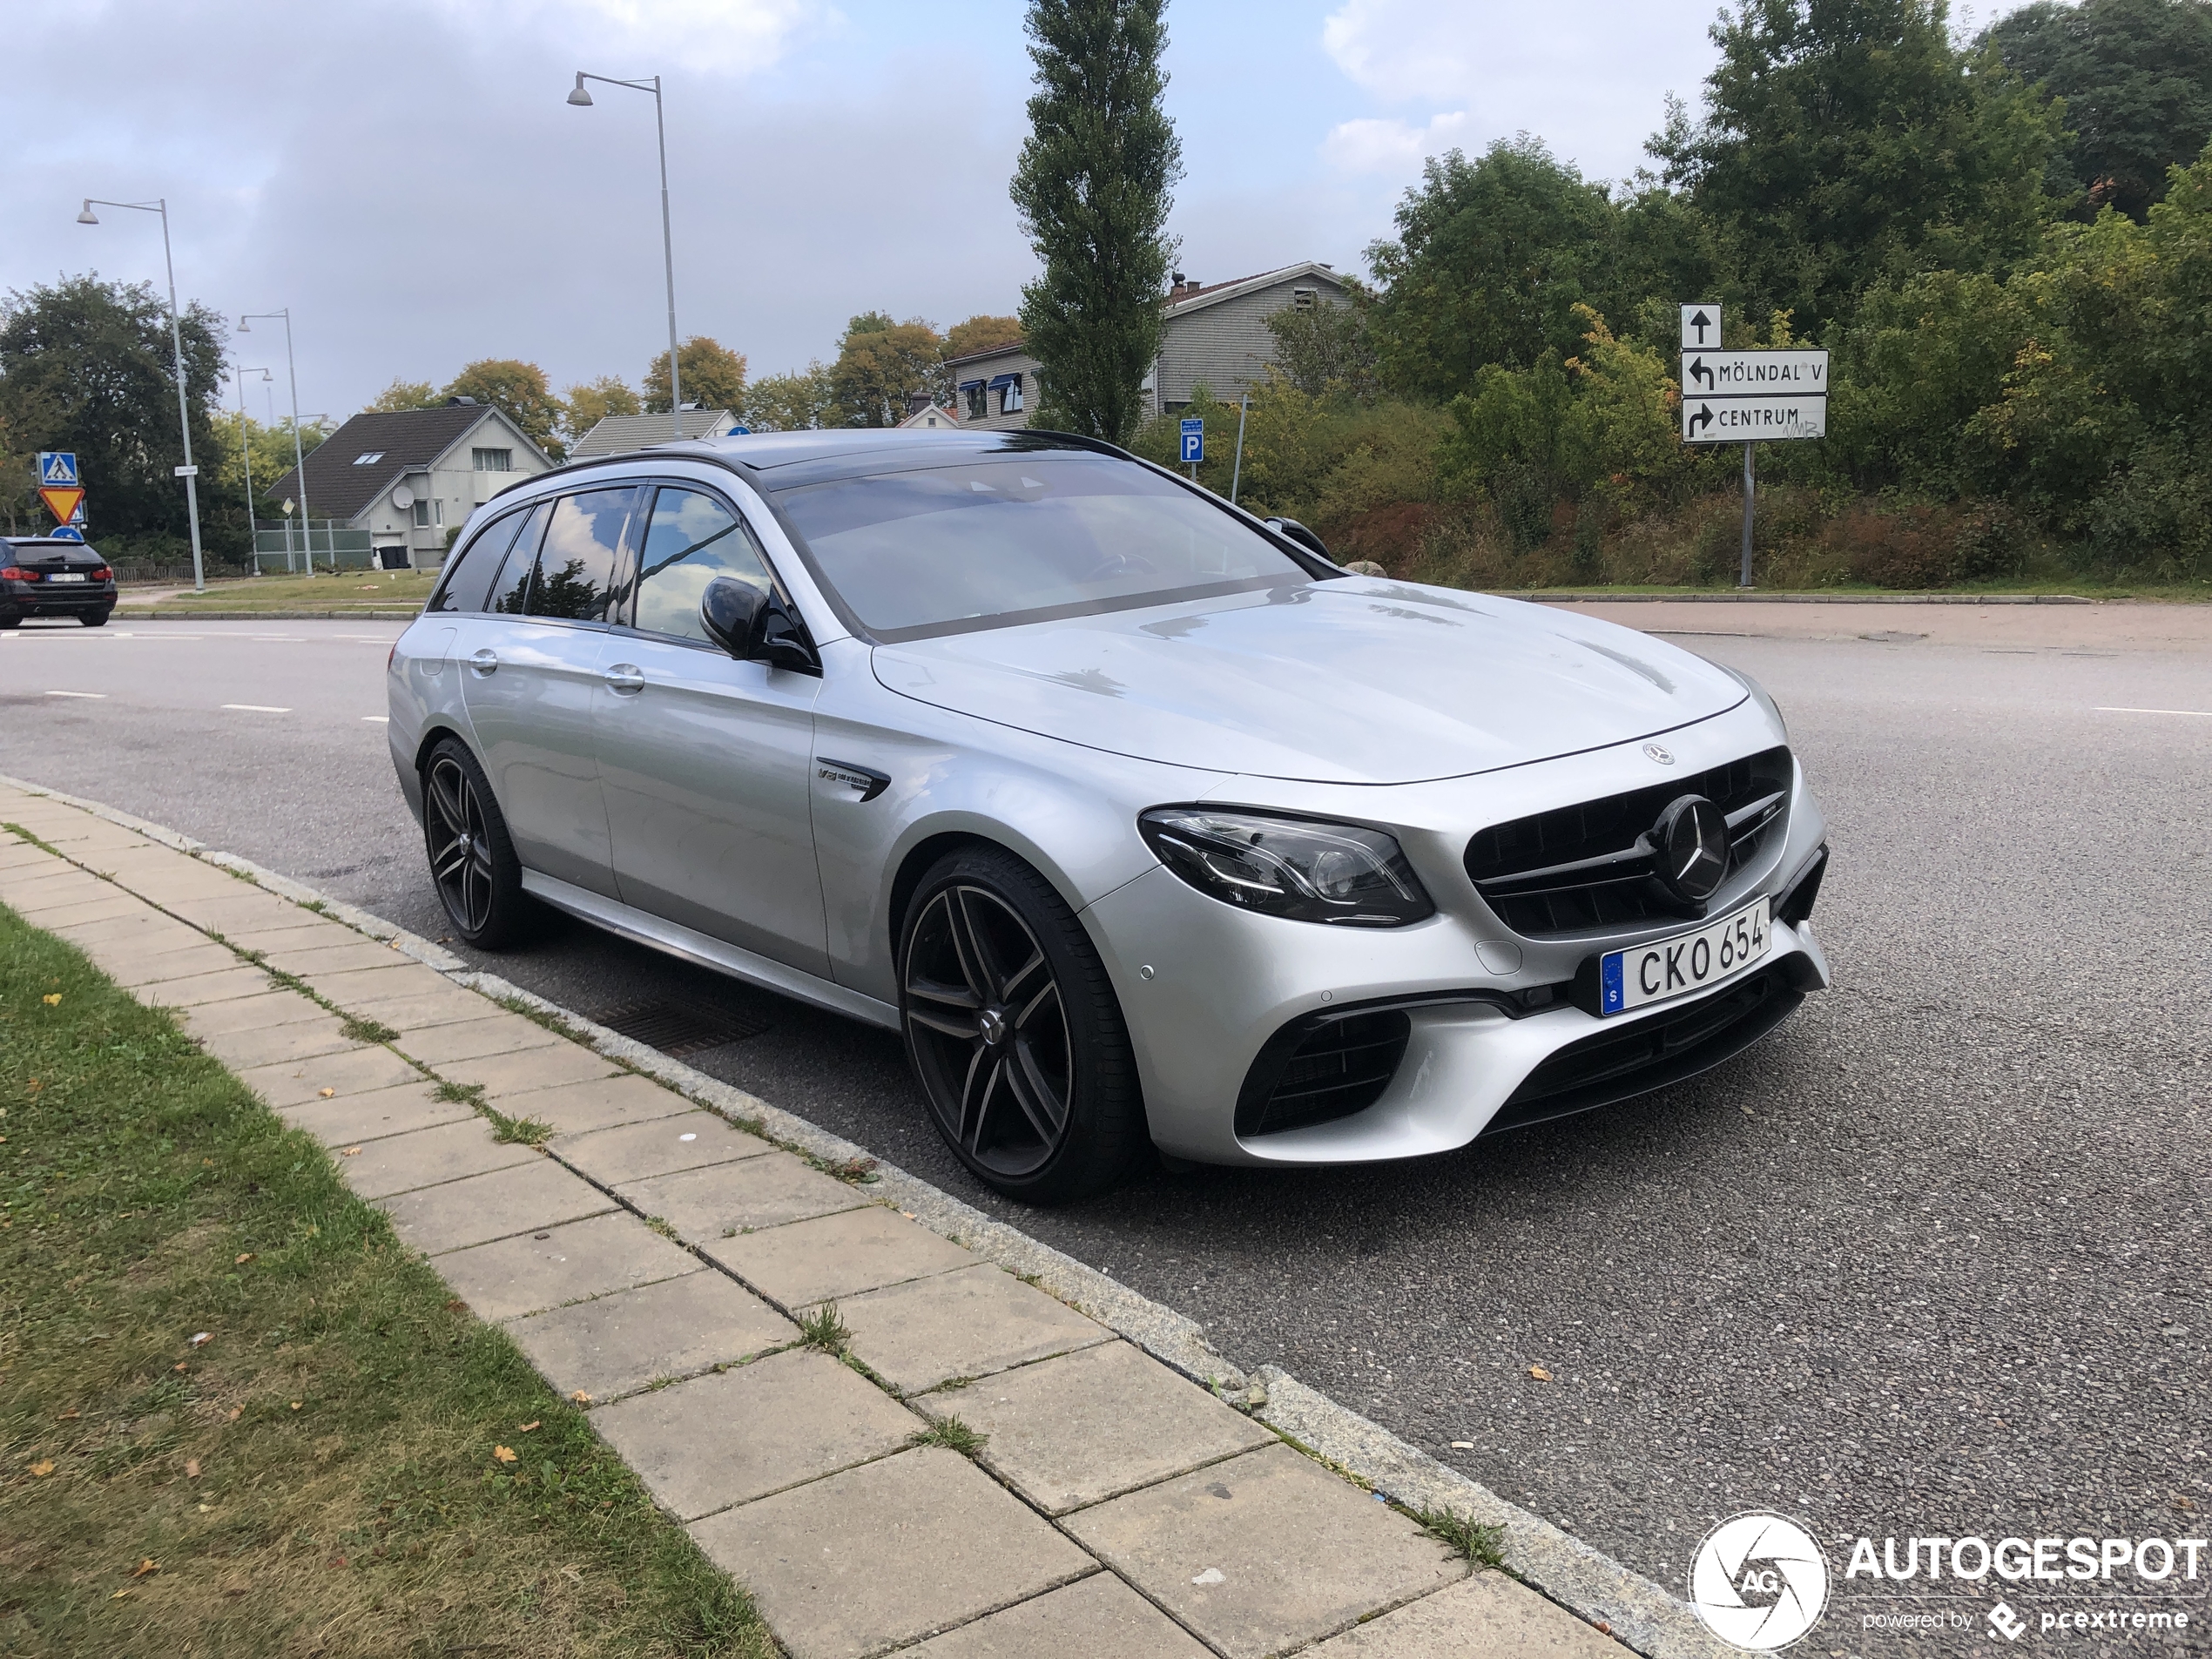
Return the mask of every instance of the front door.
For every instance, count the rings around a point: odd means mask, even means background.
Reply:
[[[760,550],[740,519],[721,498],[696,487],[664,485],[644,491],[653,498],[637,560],[631,630],[610,635],[598,695],[596,734],[618,894],[624,903],[811,974],[826,975],[826,927],[811,831],[812,710],[819,678],[732,658],[706,637],[698,602],[709,581],[725,575],[766,588],[772,581]]]
[[[610,637],[607,625],[626,520],[637,492],[624,488],[578,492],[540,505],[517,537],[495,583],[484,614],[461,619],[452,650],[478,752],[523,867],[602,894],[614,894],[608,826],[591,730],[602,665]]]

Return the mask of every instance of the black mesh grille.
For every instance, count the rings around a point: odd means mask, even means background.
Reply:
[[[1327,1019],[1311,1028],[1288,1027],[1263,1049],[1240,1096],[1236,1119],[1236,1132],[1245,1136],[1278,1133],[1351,1116],[1372,1104],[1384,1092],[1404,1055],[1410,1036],[1410,1019],[1403,1010],[1391,1009]]]
[[[1536,894],[1494,891],[1531,872],[1629,851],[1669,803],[1684,794],[1703,795],[1730,815],[1781,792],[1781,808],[1748,829],[1733,846],[1729,875],[1749,861],[1785,824],[1791,766],[1789,749],[1778,747],[1713,769],[1635,791],[1542,813],[1478,832],[1468,843],[1464,860],[1469,874],[1500,921],[1522,936],[1539,937],[1633,926],[1679,912],[1641,872],[1595,871],[1581,878],[1568,877]]]

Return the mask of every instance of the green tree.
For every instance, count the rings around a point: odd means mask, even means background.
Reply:
[[[2059,114],[1991,53],[1965,54],[1952,43],[1946,0],[1744,0],[1711,30],[1722,58],[1705,83],[1706,118],[1675,121],[1649,144],[1670,182],[1688,187],[1692,203],[1713,225],[1726,262],[1737,272],[1753,314],[1788,309],[1809,334],[1850,315],[1857,296],[1876,280],[1932,268],[2000,269],[2032,251],[2054,206],[2045,187],[2047,166],[2063,135]]]
[[[396,377],[367,408],[368,412],[398,412],[440,407],[445,397],[428,381],[413,381]]]
[[[1023,290],[1020,318],[1027,346],[1042,368],[1037,422],[1119,442],[1133,433],[1144,411],[1142,383],[1157,355],[1163,322],[1162,301],[1175,246],[1165,233],[1172,185],[1181,177],[1180,145],[1163,106],[1164,0],[1030,0],[1026,24],[1036,90],[1027,105],[1030,125],[1010,188],[1022,225],[1044,268]]]
[[[443,397],[467,396],[500,409],[536,445],[557,460],[567,453],[557,434],[567,415],[559,399],[551,392],[544,373],[537,365],[516,360],[482,360],[468,364],[444,389]]]
[[[643,412],[637,393],[617,375],[603,375],[590,381],[570,386],[562,397],[566,411],[564,430],[571,447],[603,419],[611,415],[633,415]]]
[[[112,556],[177,563],[188,556],[189,525],[185,492],[173,473],[183,460],[168,307],[149,284],[124,285],[86,274],[10,293],[0,304],[0,415],[7,448],[23,455],[50,449],[75,451],[87,494],[87,521],[92,538]],[[188,410],[196,462],[206,465],[217,454],[212,416],[220,392],[224,319],[194,302],[180,318]],[[246,554],[243,497],[226,495],[212,475],[199,490],[204,549],[217,562],[238,563]],[[43,506],[32,522],[44,528]]]
[[[701,409],[740,412],[745,406],[747,361],[744,354],[729,349],[710,336],[694,335],[682,341],[679,377],[683,401]],[[652,360],[644,381],[644,412],[666,414],[671,408],[669,354],[664,350]]]
[[[836,423],[829,370],[817,360],[802,370],[762,377],[752,382],[747,393],[745,422],[752,431],[785,431],[813,429]]]
[[[1310,397],[1342,396],[1361,402],[1372,401],[1379,388],[1379,361],[1368,319],[1366,296],[1362,294],[1347,303],[1317,302],[1310,310],[1284,307],[1266,318],[1281,374],[1294,388]]]
[[[2080,192],[2088,214],[2107,203],[2138,220],[2164,194],[2168,169],[2193,162],[2212,138],[2212,4],[2206,0],[2085,0],[2078,5],[2037,0],[1993,24],[1984,36],[2007,65],[2040,90],[2064,100],[2064,120],[2075,131],[2064,155],[2071,185]]]
[[[841,425],[875,428],[895,426],[907,416],[913,396],[936,396],[941,390],[942,341],[931,326],[919,318],[894,323],[887,314],[873,311],[853,318],[840,344],[839,356],[828,373],[831,395]]]
[[[1021,346],[1023,337],[1020,318],[978,314],[950,327],[945,333],[942,355],[948,360],[1009,346]]]
[[[1417,395],[1447,399],[1472,386],[1485,365],[1528,368],[1547,350],[1564,357],[1581,334],[1573,307],[1591,299],[1603,280],[1613,210],[1603,187],[1585,181],[1575,168],[1555,158],[1541,140],[1524,136],[1495,143],[1474,163],[1456,149],[1424,163],[1422,184],[1408,190],[1395,212],[1397,236],[1373,243],[1367,256],[1384,292],[1373,308],[1372,328],[1383,374],[1390,384]]]

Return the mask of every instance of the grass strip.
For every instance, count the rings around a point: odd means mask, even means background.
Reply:
[[[1447,1509],[1411,1506],[1405,1511],[1432,1535],[1447,1544],[1461,1556],[1480,1566],[1502,1568],[1507,1529],[1501,1524],[1481,1523]]]
[[[138,1005],[70,948],[0,907],[0,1652],[26,1656],[424,1656],[478,1651],[509,1656],[770,1656],[774,1646],[746,1600],[664,1516],[573,1404],[554,1396],[501,1331],[475,1319],[425,1264],[398,1247],[382,1215],[350,1195],[320,1145],[286,1127],[162,1015]]]

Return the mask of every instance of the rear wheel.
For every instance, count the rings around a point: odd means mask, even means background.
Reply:
[[[907,1049],[936,1128],[965,1167],[1002,1194],[1033,1204],[1058,1204],[1105,1190],[1123,1177],[1149,1139],[1128,1035],[1111,984],[1082,926],[1055,889],[1028,865],[999,848],[978,846],[949,854],[925,876],[906,914],[899,955],[901,1014]]]
[[[466,943],[496,950],[522,936],[531,907],[521,887],[521,867],[502,814],[479,764],[461,741],[449,738],[438,742],[422,769],[426,846],[434,883],[448,916]]]
[[[0,631],[16,629],[20,626],[22,619],[19,616],[0,617]]]
[[[80,612],[78,618],[82,625],[90,628],[96,628],[105,625],[109,619],[110,613],[106,610]]]

